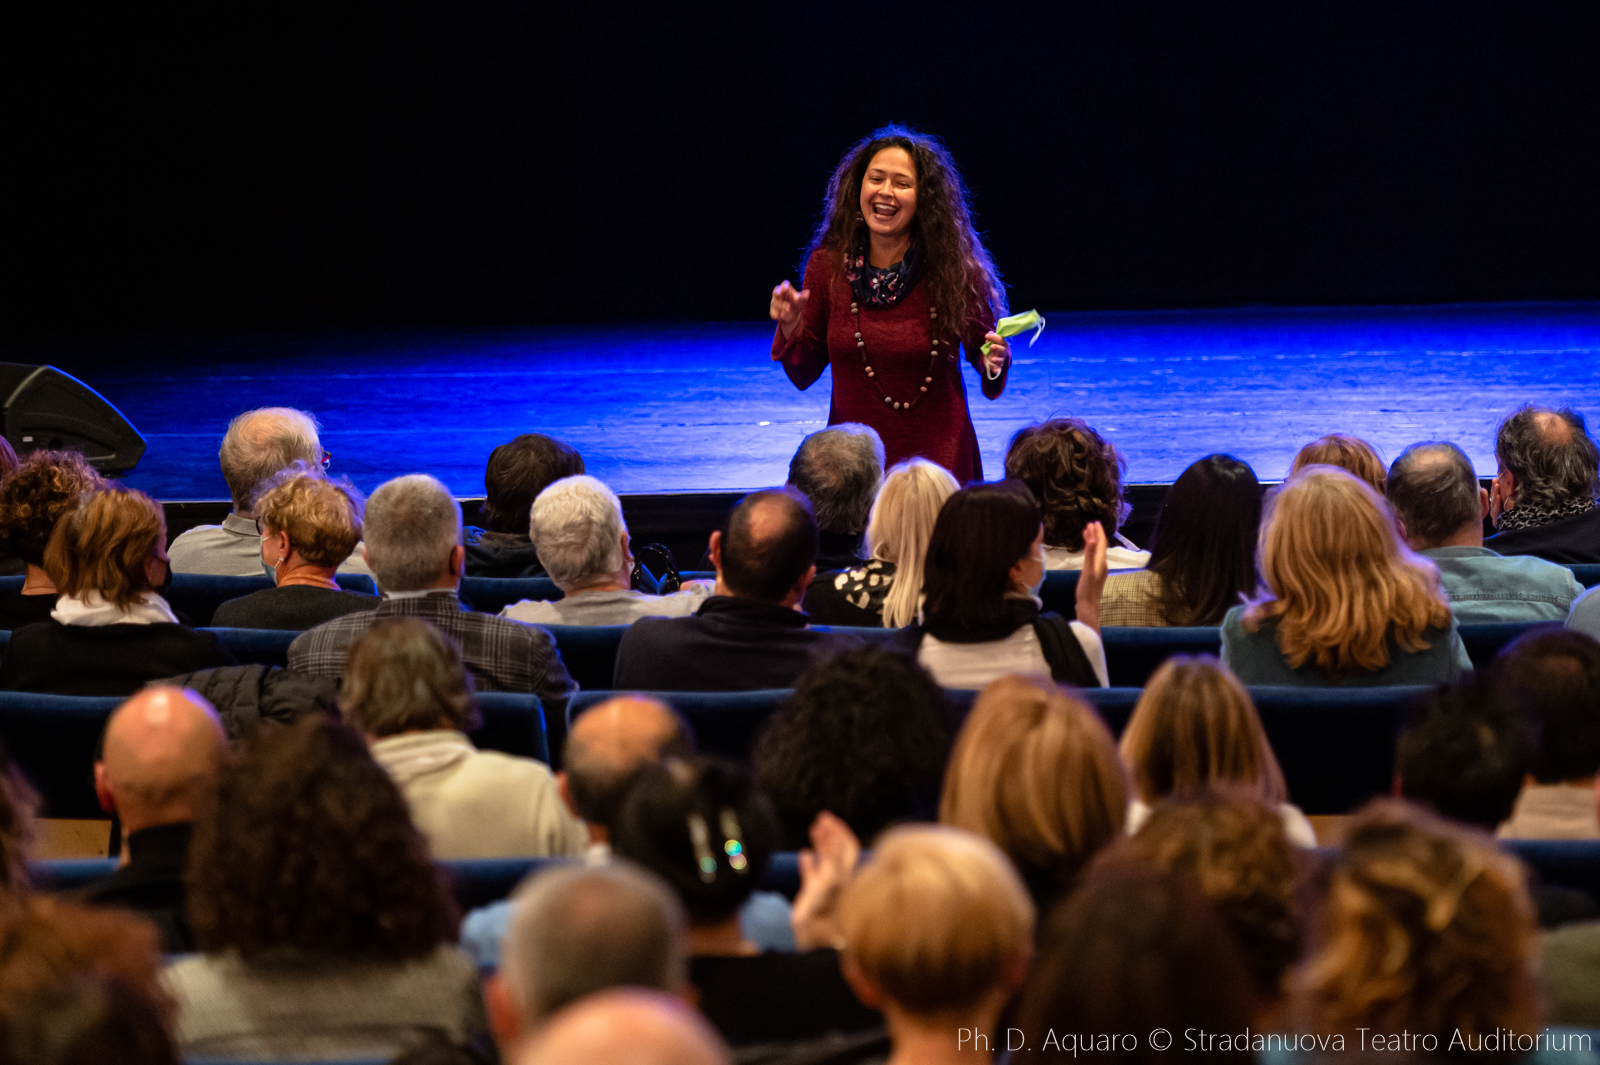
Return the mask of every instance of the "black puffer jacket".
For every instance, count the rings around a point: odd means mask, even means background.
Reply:
[[[208,669],[156,682],[160,684],[191,688],[210,701],[224,722],[231,743],[248,738],[265,722],[288,724],[315,712],[337,717],[337,682],[332,679],[293,672],[274,666],[250,664]]]

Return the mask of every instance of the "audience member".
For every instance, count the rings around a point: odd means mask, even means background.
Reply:
[[[1455,445],[1444,442],[1424,442],[1405,448],[1390,470],[1385,493],[1410,549],[1435,563],[1457,624],[1563,620],[1583,589],[1569,569],[1531,556],[1505,558],[1484,546],[1483,522],[1489,511],[1489,492],[1480,486],[1470,460]]]
[[[213,616],[213,626],[276,630],[303,630],[343,615],[375,609],[377,602],[373,596],[341,589],[333,575],[361,541],[364,499],[349,480],[329,481],[319,468],[296,462],[258,485],[252,507],[259,528],[261,563],[272,573],[276,586],[219,604]]]
[[[715,593],[691,618],[640,618],[622,638],[616,658],[613,687],[619,690],[694,691],[731,691],[791,687],[820,644],[853,645],[853,639],[808,629],[806,616],[796,609],[814,575],[818,533],[807,501],[790,489],[750,493],[731,512],[724,529],[711,533],[709,553],[717,574]]]
[[[1333,433],[1320,438],[1302,447],[1291,462],[1290,477],[1309,465],[1328,465],[1346,470],[1371,487],[1380,496],[1384,496],[1389,472],[1377,448],[1367,441],[1349,434]]]
[[[310,413],[290,408],[268,407],[241,413],[229,423],[219,450],[220,466],[232,500],[232,510],[221,525],[199,525],[184,532],[173,541],[171,555],[174,572],[235,576],[254,576],[262,573],[261,536],[251,504],[257,485],[298,461],[312,467],[326,466],[329,456],[320,443],[318,423]],[[358,553],[350,556],[337,567],[343,572],[369,573]]]
[[[501,617],[534,624],[595,625],[628,624],[643,616],[682,616],[694,613],[712,593],[712,582],[692,581],[675,594],[653,595],[631,589],[634,560],[629,549],[630,541],[619,498],[596,478],[580,475],[557,480],[538,495],[532,506],[531,529],[541,565],[564,595],[559,601],[522,600],[501,610]]]
[[[1188,797],[1220,784],[1238,789],[1277,811],[1288,839],[1299,847],[1314,847],[1317,841],[1311,825],[1299,808],[1289,803],[1283,775],[1249,694],[1228,669],[1209,656],[1174,656],[1162,664],[1147,682],[1120,740],[1120,751],[1137,794],[1130,805],[1127,821],[1128,833],[1139,832],[1155,804],[1172,797]]]
[[[173,1005],[162,985],[156,930],[137,916],[39,897],[0,913],[0,1061],[22,1065],[179,1065],[169,1028]]]
[[[477,749],[466,734],[481,723],[471,687],[456,646],[425,621],[413,616],[379,619],[351,646],[339,695],[339,707],[346,720],[366,736],[374,759],[388,772],[405,797],[412,818],[437,860],[529,857],[582,853],[588,838],[583,825],[567,811],[548,766],[533,759]]]
[[[872,859],[844,890],[840,905],[843,973],[863,1003],[883,1012],[892,1042],[891,1061],[934,1062],[951,1059],[953,1049],[964,1060],[986,1062],[1004,1041],[997,1025],[1003,1009],[1024,980],[1032,953],[1035,922],[1034,905],[1008,860],[988,839],[948,827],[922,826],[893,829],[878,842]],[[951,1048],[952,1033],[968,1032],[967,1047]]]
[[[863,565],[862,538],[873,503],[883,479],[885,451],[876,430],[858,423],[840,423],[808,435],[794,454],[789,467],[788,486],[809,499],[818,528],[817,581],[828,579],[832,572]]]
[[[819,575],[807,590],[804,608],[814,622],[822,624],[896,628],[915,624],[921,609],[924,562],[928,541],[942,504],[960,488],[955,479],[945,468],[918,457],[890,469],[873,503],[866,529],[866,545],[871,561],[830,574]]]
[[[637,862],[665,879],[683,899],[689,918],[690,980],[699,993],[700,1008],[733,1047],[810,1039],[835,1031],[861,1031],[882,1022],[857,1002],[840,974],[837,953],[830,948],[797,953],[760,952],[741,932],[739,910],[765,872],[778,829],[771,808],[741,768],[709,760],[675,761],[647,767],[628,795],[611,836],[616,855]]]
[[[860,840],[870,841],[891,824],[905,820],[931,820],[937,817],[938,797],[950,751],[949,707],[943,690],[914,661],[881,647],[866,645],[817,662],[800,677],[791,696],[767,724],[755,748],[753,760],[758,783],[774,803],[789,847],[801,846],[818,814],[825,810],[841,817]]]
[[[485,982],[485,997],[498,1044],[506,1054],[558,1010],[586,996],[611,988],[630,986],[683,994],[687,984],[687,920],[681,902],[660,878],[627,862],[599,866],[548,869],[532,877],[516,893],[500,971]]]
[[[979,695],[956,739],[948,767],[940,807],[940,822],[978,833],[993,841],[1014,862],[1042,914],[1073,887],[1079,872],[1096,853],[1122,835],[1128,808],[1128,788],[1113,738],[1097,714],[1069,692],[1040,676],[1007,676],[991,684]]]
[[[1009,1059],[1016,1063],[1099,1061],[1159,1065],[1202,1051],[1203,1061],[1255,1062],[1246,1033],[1259,1011],[1252,973],[1226,922],[1187,877],[1125,860],[1095,863],[1080,888],[1059,906],[1045,925],[1038,955],[1010,1020],[1025,1045]]]
[[[492,450],[485,473],[486,499],[480,512],[488,528],[466,527],[464,537],[466,575],[474,577],[514,578],[544,575],[530,531],[530,510],[536,498],[550,485],[560,479],[585,473],[582,457],[572,446],[543,434],[531,433],[520,435]]]
[[[1575,601],[1566,623],[1567,628],[1596,640],[1600,640],[1600,588],[1591,588]]]
[[[385,597],[373,610],[338,617],[302,634],[289,646],[288,663],[291,670],[336,678],[343,674],[349,648],[376,620],[411,615],[427,621],[460,646],[463,659],[480,691],[529,692],[544,698],[564,698],[574,687],[552,639],[545,630],[465,609],[458,595],[463,563],[461,509],[443,484],[428,475],[399,476],[379,487],[368,501],[365,518],[366,558]]]
[[[1157,806],[1145,825],[1121,849],[1124,856],[1162,870],[1190,877],[1229,925],[1256,986],[1262,1023],[1273,1024],[1288,992],[1288,978],[1302,948],[1303,918],[1296,853],[1277,809],[1246,790],[1226,785],[1172,797]]]
[[[1100,613],[1101,626],[1211,626],[1220,624],[1225,613],[1255,587],[1254,554],[1262,507],[1261,487],[1251,466],[1231,456],[1217,453],[1190,465],[1167,491],[1153,536],[1147,568],[1109,576],[1102,593]]]
[[[133,910],[150,919],[160,932],[163,951],[175,954],[195,949],[186,911],[185,877],[194,823],[226,756],[227,738],[212,707],[193,692],[169,687],[150,687],[131,698],[113,713],[104,732],[101,755],[94,768],[95,787],[103,810],[120,818],[124,862],[110,878],[87,889],[82,901]]]
[[[41,799],[13,762],[4,746],[0,743],[0,914],[4,913],[28,894],[31,885],[28,862],[36,828],[36,819]]]
[[[664,993],[635,989],[614,989],[591,995],[560,1012],[516,1060],[516,1065],[733,1065],[728,1050],[709,1025],[680,999]]]
[[[425,841],[408,819],[404,798],[351,728],[324,718],[307,718],[287,728],[264,731],[240,747],[236,759],[221,775],[214,803],[196,825],[189,874],[189,914],[201,955],[181,959],[167,969],[167,983],[178,1001],[178,1040],[185,1055],[266,1058],[394,1055],[437,1032],[460,1044],[488,1035],[482,997],[472,960],[452,946],[458,920],[453,902],[429,860]]]
[[[1126,464],[1113,446],[1086,423],[1075,418],[1056,418],[1018,430],[1008,446],[1005,465],[1007,478],[1025,483],[1041,506],[1045,528],[1046,562],[1048,570],[1085,568],[1084,532],[1089,523],[1101,524],[1110,568],[1142,568],[1151,557],[1117,534],[1117,528],[1130,512],[1121,480]]]
[[[13,630],[29,623],[49,621],[57,601],[57,590],[44,566],[44,554],[58,519],[77,506],[84,495],[102,488],[106,482],[78,452],[41,450],[30,453],[24,461],[0,480],[0,556],[18,558],[25,567],[25,579],[21,589],[0,591],[0,629]]]
[[[1222,660],[1246,685],[1373,686],[1440,683],[1471,667],[1432,563],[1418,558],[1398,539],[1389,508],[1369,486],[1345,470],[1323,465],[1304,466],[1269,497],[1259,542],[1258,565],[1262,582],[1255,598],[1228,611],[1222,626]]]
[[[1528,632],[1501,651],[1492,669],[1499,679],[1516,685],[1529,695],[1540,733],[1538,751],[1508,819],[1499,827],[1501,837],[1532,839],[1600,839],[1600,824],[1596,808],[1596,778],[1600,771],[1600,643],[1579,633],[1545,628]]]
[[[1547,1009],[1548,1024],[1588,1029],[1600,1029],[1600,920],[1570,924],[1541,934],[1539,971],[1542,997]]]
[[[1026,487],[1015,480],[967,488],[952,495],[939,512],[925,560],[923,621],[906,634],[918,660],[944,688],[977,689],[1009,673],[1047,673],[1059,681],[1080,686],[1107,686],[1108,676],[1099,623],[1100,594],[1106,577],[1105,536],[1095,521],[1085,527],[1083,571],[1077,586],[1077,619],[1069,621],[1054,613],[1043,613],[1038,591],[1045,577],[1044,532],[1037,503]]]
[[[1539,735],[1532,705],[1521,689],[1492,677],[1473,673],[1416,698],[1396,744],[1396,794],[1427,806],[1443,816],[1491,832],[1509,816],[1523,784],[1537,757]]]
[[[1489,516],[1499,531],[1484,544],[1502,555],[1532,555],[1556,563],[1600,563],[1600,511],[1595,502],[1600,489],[1600,449],[1588,434],[1583,416],[1570,408],[1555,410],[1526,404],[1506,417],[1497,430],[1495,450],[1499,468],[1491,492]]]
[[[14,631],[0,667],[0,689],[74,695],[131,695],[149,681],[207,667],[234,664],[234,659],[211,632],[198,632],[182,624],[159,592],[170,580],[162,506],[142,493],[114,483],[92,494],[59,521],[45,554],[45,567],[60,595],[49,621],[26,625]]]
[[[1408,1034],[1417,1042],[1428,1039],[1442,1056],[1452,1044],[1476,1049],[1488,1037],[1535,1032],[1541,1017],[1534,972],[1536,940],[1533,914],[1516,860],[1499,852],[1488,837],[1448,823],[1420,809],[1387,799],[1368,804],[1356,817],[1334,859],[1326,893],[1311,936],[1313,950],[1301,974],[1304,1021],[1321,1033],[1342,1033],[1354,1050],[1361,1030]]]

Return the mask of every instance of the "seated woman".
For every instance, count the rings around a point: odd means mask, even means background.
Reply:
[[[1129,802],[1124,769],[1109,731],[1095,712],[1065,690],[1039,676],[1009,676],[992,683],[979,695],[957,738],[946,773],[938,819],[944,824],[978,833],[993,841],[1016,865],[1042,914],[1071,889],[1080,871],[1097,852],[1122,836]]]
[[[1034,940],[1035,907],[1007,859],[986,839],[963,831],[931,826],[894,828],[876,844],[872,858],[844,889],[839,906],[845,976],[863,1002],[883,1011],[892,1042],[892,1060],[907,1063],[946,1060],[953,1031],[994,1033],[1002,1011],[1026,975]],[[974,1040],[959,1059],[981,1065],[990,1061],[999,1039],[986,1047]]]
[[[566,809],[551,771],[543,763],[494,751],[479,751],[464,733],[479,724],[471,686],[456,645],[420,618],[396,617],[377,620],[350,648],[339,695],[339,707],[345,719],[367,737],[372,754],[404,793],[413,821],[426,838],[434,859],[511,858],[582,853],[589,840],[586,828]]]
[[[130,695],[150,681],[237,662],[213,634],[184,627],[156,589],[165,587],[172,576],[166,555],[166,529],[162,507],[146,494],[112,483],[87,498],[58,522],[44,556],[45,568],[60,595],[49,621],[15,629],[0,668],[0,689],[74,695]]]
[[[1305,466],[1271,495],[1259,539],[1258,566],[1262,583],[1254,599],[1228,611],[1222,626],[1222,660],[1245,685],[1338,686],[1426,685],[1445,682],[1471,666],[1433,563],[1414,555],[1397,536],[1391,512],[1381,496],[1351,473],[1329,465]]]
[[[687,762],[674,760],[647,767],[630,791],[610,835],[614,855],[638,863],[666,880],[683,900],[689,918],[690,982],[698,989],[700,1009],[733,1047],[811,1039],[833,1032],[859,1032],[879,1026],[882,1019],[857,1001],[841,975],[837,951],[827,948],[797,953],[762,953],[740,931],[739,910],[759,882],[771,856],[778,827],[770,807],[742,768],[706,758]]]
[[[428,858],[426,842],[409,821],[404,799],[352,728],[316,715],[285,728],[264,729],[242,746],[219,780],[214,802],[197,822],[189,859],[190,920],[202,954],[181,958],[167,969],[167,985],[178,1003],[177,1036],[184,1058],[207,1056],[265,1059],[361,1057],[385,1060],[438,1034],[458,1044],[487,1040],[487,1021],[475,966],[454,944],[459,919],[453,900]]]
[[[0,481],[0,555],[18,557],[27,569],[22,589],[0,591],[0,629],[11,630],[30,623],[49,621],[57,601],[57,590],[44,566],[44,554],[55,526],[63,514],[77,506],[84,494],[102,489],[105,481],[78,452],[41,450],[31,453],[24,462]]]
[[[978,690],[999,677],[1014,673],[1047,674],[1062,682],[1080,686],[1107,686],[1108,680],[1098,615],[1101,592],[1106,577],[1105,536],[1097,522],[1084,527],[1085,564],[1077,589],[1077,619],[1070,622],[1056,614],[1042,614],[1038,592],[1045,575],[1044,532],[1038,504],[1025,486],[1013,480],[967,488],[952,495],[941,510],[931,535],[925,564],[922,626],[907,631],[905,643],[914,647],[918,662],[945,688]]]
[[[896,628],[915,624],[921,608],[924,561],[931,533],[943,503],[960,488],[949,471],[924,459],[914,458],[892,468],[884,479],[872,507],[865,536],[870,559],[864,566],[840,571],[827,586],[812,585],[805,598],[804,609],[817,624]]]
[[[1101,597],[1101,626],[1218,626],[1226,612],[1255,587],[1254,553],[1262,509],[1262,489],[1251,466],[1231,456],[1218,454],[1201,459],[1188,467],[1168,490],[1153,535],[1149,561],[1145,569],[1109,575]]]
[[[1091,522],[1099,522],[1109,545],[1114,537],[1118,544],[1107,547],[1107,565],[1117,569],[1136,569],[1145,566],[1151,556],[1117,534],[1117,527],[1131,512],[1120,481],[1126,465],[1113,446],[1086,423],[1078,419],[1058,418],[1018,430],[1009,444],[1005,461],[1006,477],[1026,483],[1043,509],[1047,566],[1048,570],[1085,568],[1084,528]]]
[[[213,614],[213,626],[276,630],[305,630],[339,616],[376,609],[379,600],[373,596],[341,589],[333,577],[340,564],[352,554],[362,537],[363,497],[348,480],[331,481],[319,470],[299,461],[257,487],[251,504],[261,536],[261,555],[264,566],[271,571],[277,586],[221,603]]]
[[[1387,466],[1375,446],[1367,441],[1349,434],[1333,433],[1313,441],[1302,447],[1291,463],[1290,476],[1309,465],[1327,465],[1345,469],[1373,488],[1380,497],[1384,496],[1388,472]]]
[[[1450,1046],[1481,1049],[1487,1036],[1505,1050],[1507,1034],[1538,1034],[1541,1017],[1536,975],[1538,936],[1524,871],[1515,858],[1499,851],[1490,838],[1403,803],[1380,799],[1357,813],[1337,854],[1311,939],[1318,947],[1306,963],[1301,981],[1301,1015],[1316,1033],[1343,1033],[1351,1049],[1359,1045],[1359,1029],[1404,1032],[1441,1058]]]
[[[1286,784],[1249,694],[1227,669],[1211,657],[1174,656],[1161,665],[1148,681],[1120,740],[1120,751],[1138,795],[1128,809],[1127,831],[1137,833],[1150,815],[1151,807],[1172,796],[1191,796],[1215,785],[1230,786],[1253,796],[1278,811],[1290,840],[1301,847],[1315,847],[1317,842],[1311,824],[1297,807],[1287,802]]]

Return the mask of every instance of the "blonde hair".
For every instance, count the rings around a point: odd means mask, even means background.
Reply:
[[[1319,945],[1302,974],[1300,991],[1310,1019],[1325,1031],[1352,1031],[1359,1027],[1437,1035],[1442,1046],[1457,1031],[1469,1039],[1502,1030],[1530,1033],[1539,1023],[1540,1004],[1534,974],[1538,932],[1521,869],[1514,859],[1500,852],[1489,837],[1395,800],[1376,800],[1357,814],[1332,871],[1315,938]]]
[[[1276,805],[1287,800],[1287,791],[1280,767],[1269,744],[1251,697],[1232,672],[1211,656],[1174,656],[1162,664],[1147,682],[1120,741],[1120,752],[1141,798],[1150,804],[1172,795],[1187,796],[1219,783],[1239,785],[1263,802]]]
[[[262,528],[273,534],[287,533],[292,548],[311,566],[335,568],[350,555],[361,540],[364,502],[359,491],[347,480],[329,481],[318,468],[297,462],[259,485],[251,507]]]
[[[1008,859],[987,839],[958,829],[927,825],[892,829],[875,842],[872,858],[845,888],[838,906],[845,964],[852,964],[893,1003],[924,1017],[972,1007],[1004,982],[1012,965],[1031,948],[1036,908]]]
[[[44,567],[62,597],[82,598],[92,591],[117,608],[128,608],[152,588],[144,566],[167,536],[164,513],[160,504],[142,492],[113,482],[86,496],[76,509],[66,514],[57,524],[45,552]]]
[[[1368,485],[1343,469],[1315,464],[1298,471],[1268,498],[1267,513],[1258,538],[1258,568],[1263,583],[1254,599],[1246,599],[1243,627],[1255,632],[1264,621],[1276,620],[1279,649],[1292,669],[1311,661],[1324,673],[1345,674],[1380,670],[1389,664],[1388,640],[1392,637],[1402,650],[1415,653],[1430,646],[1421,636],[1428,628],[1448,629],[1452,615],[1434,564],[1415,555],[1398,539],[1387,503]]]
[[[1290,477],[1308,465],[1329,465],[1347,470],[1372,487],[1382,497],[1386,491],[1388,468],[1374,444],[1349,434],[1333,433],[1314,440],[1300,449],[1291,464]]]
[[[945,777],[939,821],[983,835],[1007,853],[1037,891],[1045,878],[1053,890],[1064,889],[1093,854],[1123,833],[1128,801],[1125,773],[1109,730],[1091,708],[1046,677],[1009,674],[991,683],[981,692],[957,738]]]
[[[925,556],[936,518],[945,501],[960,488],[955,478],[946,469],[919,457],[895,465],[885,477],[871,510],[866,531],[866,544],[872,558],[896,564],[894,581],[884,600],[882,616],[885,628],[896,628],[913,624],[920,613]]]

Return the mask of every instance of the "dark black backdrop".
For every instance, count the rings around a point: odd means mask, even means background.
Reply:
[[[805,3],[659,4],[637,10],[604,3],[406,2],[111,4],[22,0],[6,14],[7,330],[10,334],[763,316],[769,286],[792,274],[832,165],[851,140],[893,119],[943,135],[970,183],[980,223],[1019,307],[1132,307],[1246,303],[1415,302],[1600,296],[1600,6],[1589,0],[1513,3],[1502,0],[1298,0],[1205,4],[1078,0],[1046,5]]]

